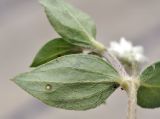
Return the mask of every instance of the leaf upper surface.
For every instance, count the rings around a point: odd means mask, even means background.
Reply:
[[[53,40],[52,40],[46,43],[40,50],[35,57],[31,66],[32,67],[36,67],[52,60],[58,57],[69,54],[79,53],[81,52],[81,48],[71,44],[67,42],[62,38],[58,38]]]

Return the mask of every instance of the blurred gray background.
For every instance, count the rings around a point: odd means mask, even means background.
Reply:
[[[28,94],[13,83],[9,79],[13,77],[20,72],[24,72],[29,70],[28,66],[30,65],[34,56],[41,46],[49,40],[58,36],[52,28],[47,20],[42,8],[38,2],[38,0],[0,0],[0,119],[126,119],[127,103],[127,97],[125,92],[118,90],[108,99],[106,104],[99,107],[98,108],[83,112],[84,111],[69,111],[46,106],[39,101]],[[129,40],[130,40],[136,45],[140,45],[144,46],[146,56],[149,57],[149,63],[160,59],[160,52],[159,48],[160,42],[160,0],[68,0],[69,2],[78,7],[92,16],[95,21],[97,25],[97,29],[98,33],[97,40],[101,41],[107,46],[111,40],[119,40],[120,37],[125,36]],[[144,109],[138,107],[137,111],[138,113],[138,119],[160,119],[160,109],[156,109],[152,110]]]

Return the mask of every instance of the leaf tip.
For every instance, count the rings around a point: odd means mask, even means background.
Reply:
[[[45,6],[45,4],[48,4],[46,3],[51,1],[49,0],[39,0],[39,3],[43,6]],[[54,0],[50,0],[52,1]]]
[[[14,78],[8,80],[15,82],[17,80]]]
[[[10,79],[9,80],[15,83],[17,83],[17,77],[17,76]]]
[[[33,61],[29,66],[31,68],[33,68],[37,66]]]
[[[43,4],[44,0],[39,0],[39,3],[42,4]]]
[[[38,59],[37,55],[36,55],[33,60],[29,66],[31,68],[37,67],[37,66],[41,65],[41,62],[38,61]]]

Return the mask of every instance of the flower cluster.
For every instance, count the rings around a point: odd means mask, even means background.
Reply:
[[[133,46],[131,42],[128,41],[123,37],[121,38],[119,43],[114,41],[110,43],[110,48],[109,46],[108,51],[112,53],[119,59],[123,61],[126,61],[130,63],[136,62],[138,63],[142,63],[146,61],[146,58],[143,53],[144,51],[142,46]]]

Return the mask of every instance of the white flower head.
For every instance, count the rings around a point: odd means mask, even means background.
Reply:
[[[120,43],[114,41],[110,43],[110,48],[109,46],[108,51],[114,54],[118,59],[130,62],[130,63],[135,62],[142,63],[146,61],[146,58],[143,53],[144,51],[143,47],[141,46],[133,46],[131,42],[127,41],[123,36],[120,40]]]

